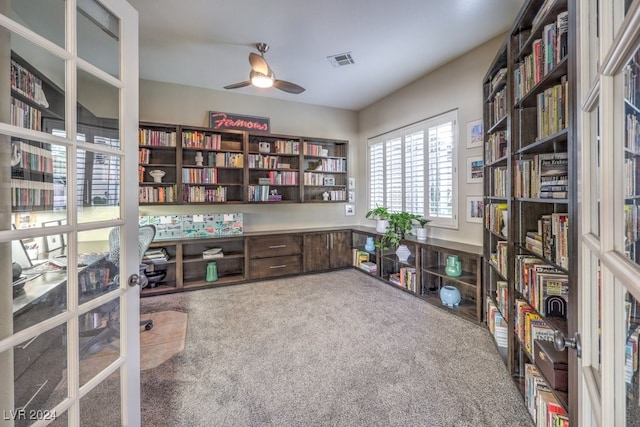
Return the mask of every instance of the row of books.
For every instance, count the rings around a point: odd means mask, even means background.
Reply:
[[[170,186],[158,187],[139,187],[139,203],[172,203],[177,201],[177,190],[175,184]]]
[[[563,76],[560,83],[551,87],[536,95],[537,109],[537,131],[538,139],[543,139],[567,128],[569,119],[568,104],[568,89],[569,85],[566,76]]]
[[[527,232],[524,244],[525,248],[533,252],[541,257],[558,265],[563,268],[567,269],[569,264],[568,245],[568,213],[551,213],[542,215],[538,221],[538,225],[537,230]]]
[[[290,163],[282,163],[282,159],[278,156],[257,154],[249,154],[247,159],[249,168],[253,168],[274,169],[278,168],[281,169],[288,169],[292,166]]]
[[[638,105],[638,98],[640,87],[640,76],[637,72],[639,63],[638,58],[640,54],[638,51],[624,67],[623,72],[623,82],[624,98],[636,109]]]
[[[508,148],[507,140],[506,131],[499,131],[489,135],[487,142],[485,144],[485,158],[487,159],[487,163],[493,162],[507,155],[507,146]]]
[[[354,248],[352,250],[352,265],[357,268],[361,269],[371,274],[375,274],[378,271],[376,263],[370,261],[372,253]]]
[[[314,170],[320,172],[346,172],[346,159],[322,159],[319,164]]]
[[[212,202],[210,203],[219,202],[227,202],[227,187],[219,186],[214,188],[201,186],[185,185],[183,187],[183,202],[199,203]]]
[[[54,197],[53,183],[47,182],[32,181],[16,179],[11,179],[11,196],[12,208],[26,208],[35,207],[52,206]]]
[[[216,153],[209,153],[209,163],[217,167],[242,168],[244,163],[244,156],[242,153],[228,152],[218,152]],[[210,161],[213,160],[213,162]]]
[[[323,145],[304,142],[304,155],[319,156],[326,156],[329,154],[324,152],[327,150],[327,147]]]
[[[506,77],[508,69],[505,67],[500,69],[499,69],[492,78],[491,82],[490,83],[490,91],[492,92],[499,87],[506,84]]]
[[[221,134],[208,134],[203,132],[197,131],[182,131],[181,135],[182,143],[182,147],[189,148],[214,149],[221,149]]]
[[[632,204],[625,204],[624,209],[624,220],[625,240],[626,238],[625,246],[629,247],[640,239],[640,205]]]
[[[346,190],[342,189],[343,190],[329,190],[325,191],[329,194],[329,200],[336,201],[344,201],[346,200],[347,194]]]
[[[626,114],[625,144],[625,148],[635,154],[640,154],[640,120],[636,114]]]
[[[497,346],[504,348],[508,348],[508,324],[499,308],[493,303],[491,299],[487,299],[487,307],[486,318],[489,329],[493,336]]]
[[[52,152],[50,148],[44,148],[37,143],[32,144],[21,140],[12,140],[12,156],[11,163],[12,167],[18,167],[25,171],[32,171],[47,174],[53,174],[54,165]]]
[[[328,181],[324,178],[334,179],[334,175],[327,175],[323,173],[311,172],[304,172],[304,185],[317,185],[321,186],[324,185],[328,185],[327,183]],[[333,182],[335,183],[335,179]]]
[[[299,172],[293,171],[290,172],[286,171],[272,171],[267,172],[268,177],[259,178],[259,185],[299,185]]]
[[[508,263],[508,241],[501,240],[496,242],[496,251],[490,254],[490,262],[493,263],[498,272],[504,277],[507,277]]]
[[[497,234],[501,234],[507,237],[508,213],[508,207],[507,203],[490,203],[485,206],[485,227],[489,230]]]
[[[489,103],[488,114],[488,118],[489,126],[492,127],[506,116],[507,112],[507,106],[506,87],[496,93],[492,100]]]
[[[570,427],[568,415],[551,390],[538,369],[533,364],[525,364],[525,400],[527,408],[534,421],[536,426],[545,427]]]
[[[275,190],[271,190],[269,185],[248,185],[248,202],[273,201],[282,201],[282,195],[275,194]]]
[[[418,286],[416,276],[416,269],[412,267],[401,267],[398,273],[394,273],[390,274],[389,278],[389,282],[413,292],[417,292]]]
[[[531,158],[517,159],[514,164],[514,183],[513,190],[515,198],[540,198],[563,199],[567,198],[568,194],[568,155],[565,151],[558,153],[543,153],[535,155]]]
[[[492,195],[496,197],[507,197],[509,193],[509,187],[511,183],[510,178],[509,180],[508,172],[506,167],[497,167],[493,168],[491,178],[491,187]]]
[[[182,183],[193,183],[212,184],[216,184],[218,181],[218,170],[215,168],[190,168],[186,167],[182,169]]]
[[[569,297],[568,286],[568,275],[564,272],[556,268],[545,263],[541,262],[539,258],[520,254],[515,257],[515,282],[514,287],[529,303],[537,312],[543,316],[548,316],[566,319],[567,307]]]
[[[633,387],[634,383],[634,377],[638,370],[639,360],[638,356],[639,350],[638,346],[640,335],[640,326],[637,326],[629,335],[625,347],[625,381],[629,386]]]
[[[275,152],[278,154],[300,154],[300,142],[293,140],[277,140],[273,143],[275,147]]]
[[[42,112],[26,103],[11,97],[10,114],[10,122],[13,126],[17,126],[23,128],[41,131],[42,129],[41,125],[42,119]]]
[[[568,52],[568,10],[557,15],[555,22],[550,23],[544,26],[540,38],[536,39],[532,42],[532,53],[524,57],[521,63],[514,71],[514,99],[516,104],[529,92],[565,58]]]
[[[144,253],[143,257],[143,261],[153,263],[163,263],[167,262],[170,258],[169,254],[163,246],[158,248],[153,248],[149,249]]]
[[[637,166],[638,159],[634,158],[625,158],[623,163],[624,175],[623,188],[625,197],[632,197],[637,195],[638,189],[638,180],[639,176],[638,174],[639,170]]]
[[[10,73],[11,89],[28,99],[45,108],[50,107],[44,92],[41,79],[15,61],[15,60],[11,60]]]
[[[515,332],[524,349],[532,361],[535,361],[534,344],[534,340],[553,341],[554,337],[554,329],[550,327],[536,311],[531,307],[527,301],[518,298],[515,303],[514,318]]]
[[[177,135],[175,131],[158,130],[150,129],[139,129],[138,133],[138,137],[139,145],[151,146],[164,147],[176,147],[177,143]]]

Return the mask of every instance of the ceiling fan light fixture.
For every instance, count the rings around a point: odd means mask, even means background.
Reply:
[[[250,80],[253,85],[260,88],[269,88],[273,86],[274,82],[274,78],[271,72],[267,75],[255,71],[251,71],[250,76]]]

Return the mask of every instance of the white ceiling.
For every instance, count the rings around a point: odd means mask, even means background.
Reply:
[[[305,87],[307,91],[297,95],[286,93],[275,88],[259,89],[252,86],[234,90],[235,92],[357,111],[390,94],[444,64],[508,30],[524,0],[271,0],[267,1],[245,0],[128,0],[139,12],[140,40],[140,78],[220,90],[226,85],[247,80],[250,69],[248,57],[258,42],[268,43],[271,49],[264,55],[278,79],[289,81]],[[351,51],[355,64],[334,68],[328,60],[327,56]]]

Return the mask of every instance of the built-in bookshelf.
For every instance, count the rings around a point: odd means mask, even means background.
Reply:
[[[303,142],[304,166],[304,191],[303,200],[308,202],[317,201],[347,201],[347,190],[348,183],[347,170],[347,143],[317,139],[308,139]]]
[[[12,211],[16,212],[35,211],[53,208],[54,193],[53,176],[53,157],[50,144],[16,138],[12,138],[11,145],[11,183]]]
[[[139,202],[143,204],[282,203],[318,202],[323,203],[347,201],[348,178],[347,173],[348,141],[308,138],[270,134],[256,134],[240,131],[224,131],[207,128],[153,123],[139,123]]]
[[[571,117],[575,117],[575,70],[571,65],[575,60],[575,48],[570,47],[571,33],[575,31],[575,2],[571,0],[530,0],[525,2],[518,17],[483,80],[485,144],[484,224],[485,284],[485,318],[507,367],[518,385],[537,425],[562,425],[577,408],[577,384],[564,384],[555,381],[563,367],[553,363],[550,372],[548,364],[565,356],[550,344],[556,334],[573,335],[577,327],[577,312],[575,303],[577,260],[573,249],[577,247],[576,216],[577,202],[575,173],[577,160],[574,127]],[[575,370],[577,358],[575,352],[568,359]],[[551,352],[541,359],[535,357],[539,351]]]

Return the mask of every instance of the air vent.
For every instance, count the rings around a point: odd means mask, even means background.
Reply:
[[[327,57],[330,63],[335,67],[340,67],[355,63],[352,56],[351,57],[351,52],[345,52],[347,53],[343,53],[330,56]]]

